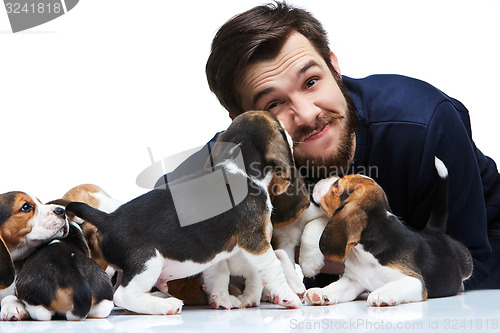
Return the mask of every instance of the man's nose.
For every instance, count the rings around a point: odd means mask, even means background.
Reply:
[[[294,126],[296,128],[304,126],[314,127],[316,124],[316,120],[321,112],[321,110],[314,102],[314,101],[304,96],[299,95],[294,98],[291,105],[291,109],[292,113],[291,115]]]

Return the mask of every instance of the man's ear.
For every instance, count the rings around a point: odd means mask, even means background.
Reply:
[[[340,77],[341,75],[341,73],[337,57],[336,56],[333,52],[334,51],[330,51],[330,62],[333,67],[338,74]]]
[[[13,263],[10,254],[4,241],[2,237],[0,237],[0,289],[4,289],[10,286],[14,281],[15,275],[15,271]]]
[[[232,122],[238,115],[232,112],[229,112],[229,116]]]
[[[347,203],[337,210],[323,231],[320,241],[320,249],[324,256],[333,261],[337,261],[344,262],[352,248],[358,244],[361,238],[362,231],[366,228],[367,222],[367,217],[365,212],[357,205]]]

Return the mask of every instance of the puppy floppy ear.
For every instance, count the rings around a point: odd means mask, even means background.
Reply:
[[[271,195],[279,195],[285,192],[290,185],[295,181],[295,168],[292,153],[286,142],[281,140],[272,140],[269,144],[267,151],[264,157],[266,164],[272,166],[274,176],[269,188]],[[287,145],[285,148],[284,145]]]
[[[297,175],[294,182],[281,194],[274,197],[272,200],[273,209],[271,215],[271,221],[274,226],[278,227],[290,224],[297,220],[302,212],[309,207],[310,203],[309,193],[306,184],[300,175]]]
[[[286,191],[289,187],[291,183],[291,177],[290,177],[286,174],[282,174],[282,170],[278,168],[273,171],[274,176],[269,185],[269,193],[271,197],[271,201],[272,200],[277,196],[281,195],[286,192]]]
[[[320,241],[320,251],[330,260],[343,262],[347,257],[351,249],[357,245],[361,238],[361,234],[367,225],[367,216],[363,209],[356,205],[349,205],[348,203],[342,205],[334,214],[323,231]]]
[[[15,271],[13,263],[10,254],[4,241],[2,237],[0,237],[0,289],[4,289],[11,285],[14,281],[15,275]]]

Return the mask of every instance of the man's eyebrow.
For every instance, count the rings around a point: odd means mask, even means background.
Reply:
[[[252,108],[255,109],[257,103],[260,98],[265,95],[271,93],[276,89],[272,87],[268,87],[258,92],[254,97],[252,103]]]
[[[297,73],[297,77],[300,78],[306,71],[312,67],[316,67],[314,66],[320,67],[320,66],[315,60],[311,60],[303,66]]]

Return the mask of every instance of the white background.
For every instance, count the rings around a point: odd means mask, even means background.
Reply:
[[[136,176],[150,164],[149,146],[157,160],[203,144],[216,133],[229,125],[229,118],[208,88],[204,71],[212,39],[218,27],[231,17],[263,2],[224,0],[165,1],[155,0],[81,0],[74,9],[56,20],[20,33],[12,34],[4,6],[0,7],[0,193],[15,190],[27,191],[46,201],[60,197],[73,186],[87,182],[98,184],[115,198],[124,201],[146,192],[135,184]],[[309,10],[323,23],[329,34],[331,48],[338,56],[342,73],[352,77],[362,77],[377,73],[396,73],[423,79],[464,103],[471,115],[474,141],[484,153],[500,161],[499,135],[500,53],[500,1],[488,0],[420,0],[416,1],[364,0],[337,1],[294,0],[289,2]]]

